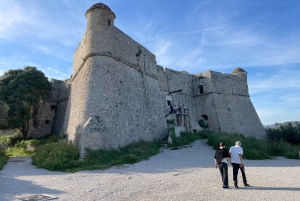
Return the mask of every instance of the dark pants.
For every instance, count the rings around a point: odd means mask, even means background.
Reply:
[[[219,167],[220,173],[222,178],[223,186],[228,186],[228,167],[227,163],[221,162],[219,163]]]
[[[243,166],[241,169],[240,164],[232,163],[233,171],[233,177],[234,185],[237,186],[238,184],[237,176],[238,174],[239,168],[241,171],[243,179],[243,183],[246,184],[247,184],[247,180],[246,178],[244,166]]]

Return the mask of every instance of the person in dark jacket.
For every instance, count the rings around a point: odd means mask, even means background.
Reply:
[[[228,183],[228,162],[231,163],[230,158],[229,152],[225,147],[226,144],[224,142],[220,142],[219,149],[216,150],[214,158],[215,164],[215,168],[218,168],[219,166],[219,170],[222,178],[223,185],[223,188],[229,188]]]

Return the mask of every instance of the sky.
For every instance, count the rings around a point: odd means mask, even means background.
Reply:
[[[237,67],[243,68],[248,74],[248,83],[250,98],[261,120],[264,125],[290,121],[300,121],[300,0],[162,0],[102,0],[116,15],[115,26],[156,55],[157,64],[176,70],[183,70],[193,74],[211,70],[229,74]],[[90,0],[0,0],[0,76],[9,69],[21,69],[27,66],[35,66],[48,77],[63,80],[68,79],[72,73],[73,55],[81,40],[87,26],[85,13],[91,6],[100,1]]]

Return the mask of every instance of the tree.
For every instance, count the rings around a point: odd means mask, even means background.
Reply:
[[[276,141],[283,140],[289,143],[294,144],[300,144],[300,123],[295,122],[293,125],[291,122],[286,123],[288,124],[281,124],[275,123],[276,127],[277,128],[274,128],[266,129],[267,137],[270,140],[274,140]]]
[[[26,139],[28,135],[29,125],[32,115],[33,107],[38,104],[41,103],[50,92],[51,88],[51,84],[50,83],[45,76],[44,73],[36,69],[36,67],[27,66],[24,69],[10,70],[4,73],[0,78],[0,100],[2,100],[8,105],[9,109],[7,115],[5,119],[6,123],[0,123],[0,129],[12,129],[16,128],[20,130],[22,134],[24,139]]]
[[[6,123],[6,119],[8,112],[9,108],[8,106],[4,101],[0,100],[0,124],[1,124],[5,125]]]

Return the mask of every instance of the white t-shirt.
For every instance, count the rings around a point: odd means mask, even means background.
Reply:
[[[241,161],[239,157],[239,154],[243,155],[243,151],[242,147],[241,147],[237,145],[233,146],[232,146],[229,151],[231,154],[231,161],[232,163],[241,164]]]

